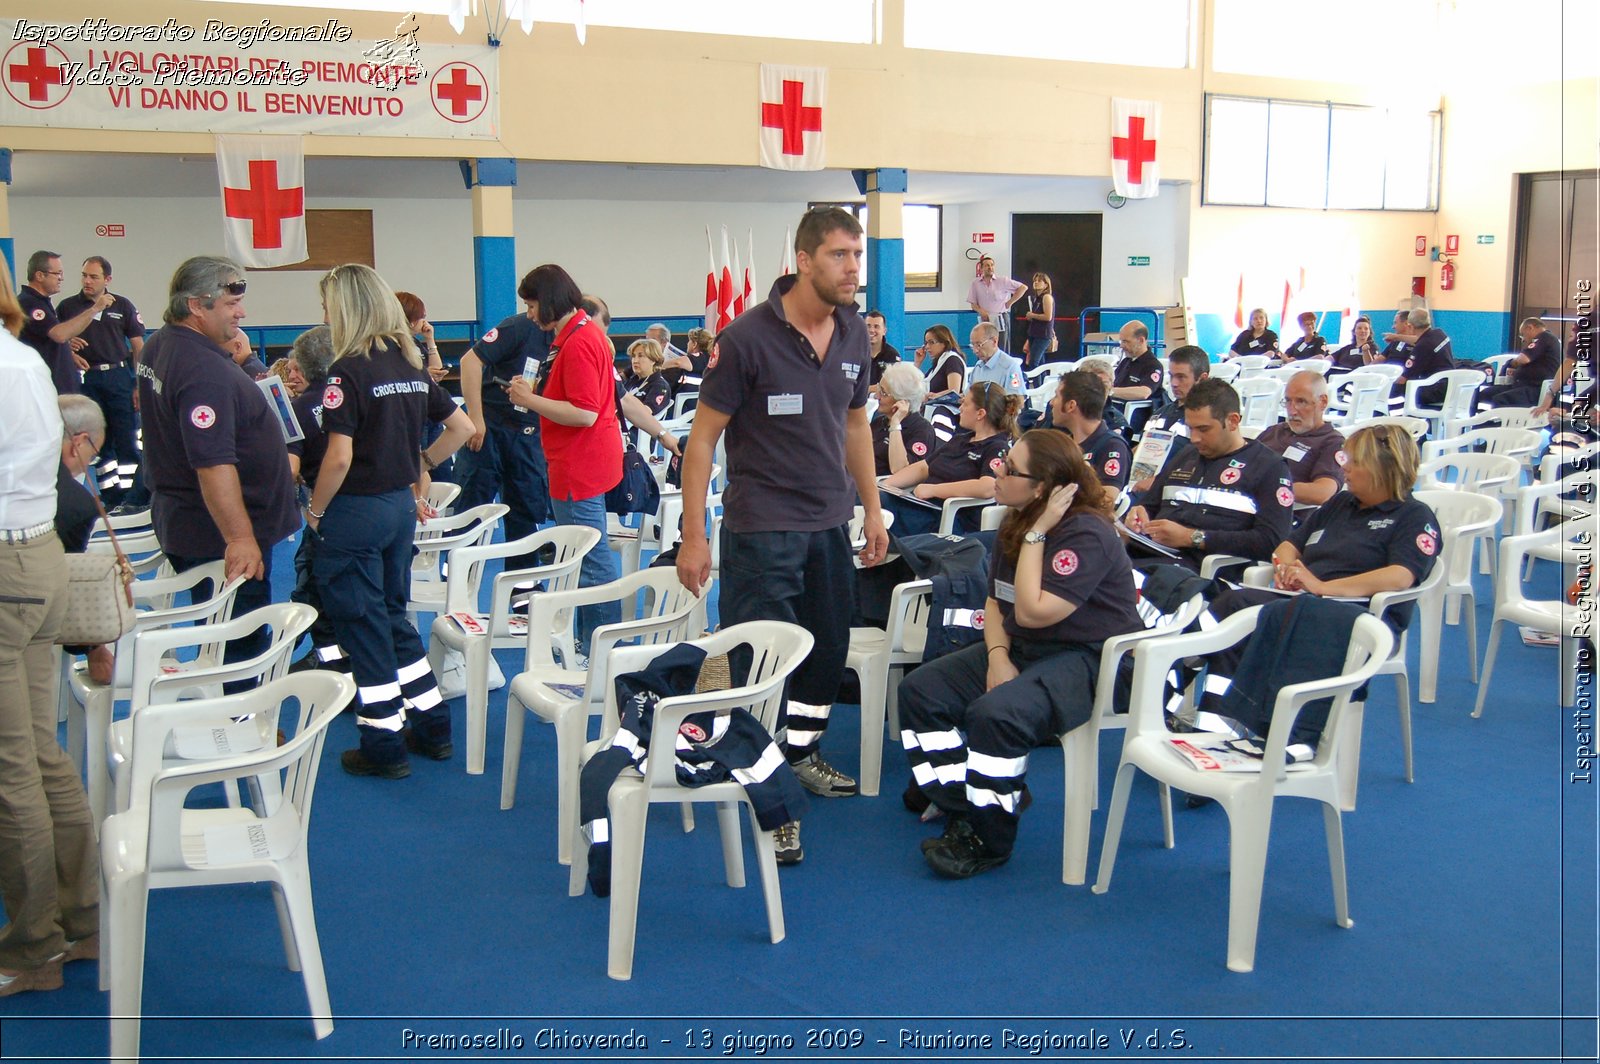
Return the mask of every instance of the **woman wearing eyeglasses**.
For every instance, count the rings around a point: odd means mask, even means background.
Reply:
[[[927,377],[928,389],[926,402],[956,402],[965,376],[966,366],[960,348],[949,328],[941,324],[925,330],[924,343],[915,351],[915,365]]]
[[[973,385],[962,399],[959,410],[960,430],[925,459],[914,461],[884,479],[881,486],[901,492],[886,491],[881,494],[884,507],[894,512],[896,534],[928,533],[937,530],[943,500],[955,498],[994,499],[995,479],[1016,432],[1016,420],[1023,403],[1022,396],[1007,394],[1001,386],[988,381]],[[979,524],[974,510],[967,510],[958,517],[956,531],[976,531]]]
[[[1036,745],[1084,724],[1091,714],[1103,640],[1140,629],[1131,566],[1111,523],[1113,493],[1104,487],[1074,441],[1055,429],[1026,432],[1003,462],[995,497],[1008,508],[992,556],[983,640],[913,671],[899,687],[900,720],[914,779],[903,800],[916,812],[935,804],[947,816],[944,835],[922,842],[923,857],[938,875],[964,879],[1006,863],[1012,851],[1020,813],[1029,800],[1024,784],[1028,754]]]
[[[320,537],[312,570],[322,590],[322,601],[358,686],[357,722],[361,746],[343,753],[340,764],[352,775],[398,779],[410,775],[408,748],[437,761],[451,757],[450,722],[420,639],[405,613],[416,523],[429,483],[427,473],[472,435],[472,423],[428,374],[394,292],[370,267],[348,263],[329,272],[320,285],[335,361],[329,369],[322,400],[322,426],[327,443],[306,512],[308,533]],[[440,439],[419,453],[418,443],[426,420],[445,424]]]

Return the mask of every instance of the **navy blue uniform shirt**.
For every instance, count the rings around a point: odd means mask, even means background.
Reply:
[[[1004,631],[1012,638],[1035,644],[1097,644],[1113,636],[1141,630],[1144,626],[1138,615],[1130,561],[1111,523],[1097,514],[1081,511],[1070,513],[1047,534],[1043,547],[1041,589],[1073,604],[1077,608],[1065,620],[1043,628],[1024,628],[1015,621],[1015,560],[1007,560],[999,548],[992,554],[989,595],[998,601]]]
[[[498,423],[538,429],[538,415],[514,407],[504,389],[492,383],[491,378],[498,377],[508,382],[521,375],[531,383],[539,379],[539,371],[549,352],[551,336],[523,313],[507,318],[480,338],[471,350],[482,362],[482,402],[486,419]]]
[[[420,477],[421,465],[419,442],[425,422],[446,420],[456,408],[453,401],[423,369],[412,365],[395,346],[386,346],[367,356],[348,356],[336,360],[330,368],[322,399],[322,431],[352,438],[352,463],[339,491],[350,495],[378,495],[408,487]]]
[[[1119,492],[1127,484],[1131,460],[1131,448],[1122,436],[1113,432],[1102,421],[1094,432],[1080,444],[1085,459],[1095,471],[1103,485]]]
[[[53,384],[60,395],[81,393],[81,379],[68,344],[55,342],[48,334],[60,321],[49,299],[27,284],[18,291],[18,300],[24,316],[23,327],[18,339],[37,351],[50,370]]]
[[[1414,586],[1428,576],[1442,548],[1440,526],[1430,507],[1418,500],[1391,500],[1372,507],[1363,507],[1352,492],[1341,491],[1307,518],[1288,538],[1300,552],[1303,564],[1321,580],[1335,580],[1400,564],[1414,574]],[[1414,603],[1401,603],[1386,611],[1385,620],[1402,632],[1409,622]]]
[[[129,340],[144,337],[145,329],[142,319],[134,305],[125,296],[114,294],[114,302],[86,327],[80,335],[88,345],[80,354],[91,366],[120,364],[129,357]],[[90,307],[94,302],[80,292],[63,299],[56,310],[60,319],[69,320]]]

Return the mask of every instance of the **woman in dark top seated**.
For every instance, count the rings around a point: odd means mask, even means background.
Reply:
[[[965,378],[966,366],[961,350],[949,328],[941,324],[925,330],[923,345],[916,350],[914,363],[917,369],[925,374],[928,382],[927,401],[956,403]]]
[[[632,371],[623,379],[624,390],[644,403],[652,415],[660,415],[671,402],[672,390],[666,378],[661,372],[665,354],[655,339],[644,338],[630,344],[627,351]]]
[[[966,878],[1003,864],[1010,856],[1027,796],[1024,781],[1029,753],[1036,745],[1085,724],[1092,712],[1102,642],[1110,637],[1141,629],[1130,563],[1111,522],[1112,498],[1069,435],[1053,430],[1033,430],[1024,435],[1004,460],[995,495],[1008,509],[992,555],[983,641],[937,659],[910,673],[899,689],[900,720],[913,778],[903,800],[915,812],[934,804],[947,815],[944,835],[922,842],[923,859],[942,877]]]
[[[1230,349],[1234,356],[1255,355],[1264,355],[1270,357],[1277,354],[1279,338],[1275,332],[1267,328],[1268,319],[1265,309],[1257,308],[1251,312],[1249,327],[1238,334]]]
[[[1016,419],[1024,401],[1020,395],[1007,395],[1001,385],[981,381],[970,388],[959,405],[959,431],[925,459],[913,462],[883,480],[884,487],[900,489],[928,505],[922,505],[888,491],[882,493],[883,506],[896,514],[894,530],[898,534],[912,534],[936,531],[943,500],[955,498],[994,498],[995,480],[1016,432]],[[979,526],[976,509],[962,512],[956,526],[956,531],[976,531]]]
[[[57,398],[64,427],[57,486],[56,533],[67,553],[84,553],[100,511],[92,494],[79,480],[93,464],[105,442],[106,424],[103,412],[94,399],[81,395],[63,395]],[[87,654],[89,677],[99,683],[109,683],[113,673],[114,655],[111,646],[100,645],[64,648],[71,653]]]
[[[932,425],[920,413],[927,391],[927,384],[921,373],[910,363],[901,362],[886,369],[878,385],[879,411],[871,422],[876,475],[887,476],[929,456],[937,449],[939,442]]]
[[[1302,336],[1295,339],[1282,353],[1282,360],[1286,363],[1309,358],[1322,358],[1326,356],[1326,340],[1316,332],[1317,314],[1308,311],[1298,315],[1298,323],[1302,331]]]
[[[1337,349],[1332,356],[1334,361],[1333,370],[1358,370],[1365,366],[1381,361],[1381,350],[1375,342],[1370,318],[1364,315],[1357,318],[1352,331],[1352,342]]]

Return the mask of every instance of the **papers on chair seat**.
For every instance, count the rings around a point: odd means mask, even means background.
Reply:
[[[1208,772],[1260,772],[1264,747],[1250,739],[1229,739],[1219,736],[1211,737],[1190,736],[1169,739],[1167,746],[1178,759],[1193,768]],[[1290,744],[1285,751],[1287,771],[1307,768],[1316,751],[1306,744]]]
[[[202,834],[205,862],[212,865],[224,865],[278,859],[290,852],[294,842],[295,832],[289,832],[290,838],[286,840],[280,838],[284,833],[273,822],[252,820],[248,822],[212,826],[204,828]]]
[[[1528,646],[1559,647],[1561,640],[1560,634],[1540,631],[1529,626],[1519,626],[1519,630],[1523,643]]]
[[[1122,521],[1117,521],[1117,528],[1129,539],[1155,552],[1174,559],[1181,557],[1180,552],[1156,541],[1147,536],[1135,531]]]
[[[557,683],[548,681],[543,685],[565,698],[576,700],[582,700],[585,696],[585,686],[580,684]]]
[[[251,719],[211,727],[176,727],[172,733],[172,745],[176,757],[187,760],[206,760],[261,750],[264,744],[259,725]]]
[[[449,616],[464,633],[471,635],[484,635],[487,631],[481,619],[478,615],[463,611],[449,613]]]
[[[907,489],[891,486],[881,480],[878,485],[881,492],[906,500],[916,505],[935,510],[941,510],[943,504],[942,500],[928,500],[919,498],[914,495],[914,489]]]

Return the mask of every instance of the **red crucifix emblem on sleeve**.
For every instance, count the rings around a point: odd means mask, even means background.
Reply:
[[[708,359],[707,368],[708,371],[715,368],[718,364],[720,352],[720,344],[714,343]]]
[[[979,630],[984,629],[985,617],[984,610],[978,609],[973,612],[972,619],[972,627]]]
[[[1335,460],[1338,465],[1342,467],[1346,465],[1348,461],[1348,455],[1342,448],[1335,453]]]
[[[44,310],[40,308],[35,308],[31,313],[32,319],[36,321],[42,321],[45,319],[46,315]]]
[[[1068,576],[1075,572],[1080,564],[1076,552],[1070,549],[1064,549],[1056,553],[1052,559],[1052,568],[1059,575]]]
[[[1278,502],[1285,507],[1289,507],[1293,505],[1294,501],[1293,491],[1286,485],[1277,489],[1276,496]]]
[[[1004,462],[1001,457],[996,457],[990,461],[989,465],[992,471],[997,474],[1003,468]]]
[[[64,76],[63,65],[67,60],[66,54],[53,45],[24,42],[11,48],[0,62],[6,91],[15,102],[30,109],[41,110],[53,108],[66,100],[74,87]]]
[[[1105,461],[1104,470],[1107,476],[1115,477],[1120,471],[1121,466],[1119,458],[1114,454]]]
[[[1431,557],[1437,552],[1438,546],[1438,542],[1435,536],[1427,532],[1417,535],[1416,542],[1419,550],[1426,555]]]
[[[482,338],[482,342],[486,344],[492,343],[498,338],[498,328],[496,327],[488,331]]]
[[[486,78],[477,67],[469,63],[457,61],[444,65],[433,75],[430,85],[430,98],[437,113],[448,121],[459,124],[473,122],[482,115],[487,106],[489,94]]]
[[[1223,470],[1219,475],[1219,481],[1225,485],[1231,485],[1238,482],[1241,475],[1238,468],[1230,467]]]
[[[205,405],[198,405],[190,412],[190,421],[196,427],[202,429],[208,429],[214,425],[217,418],[212,407]]]

